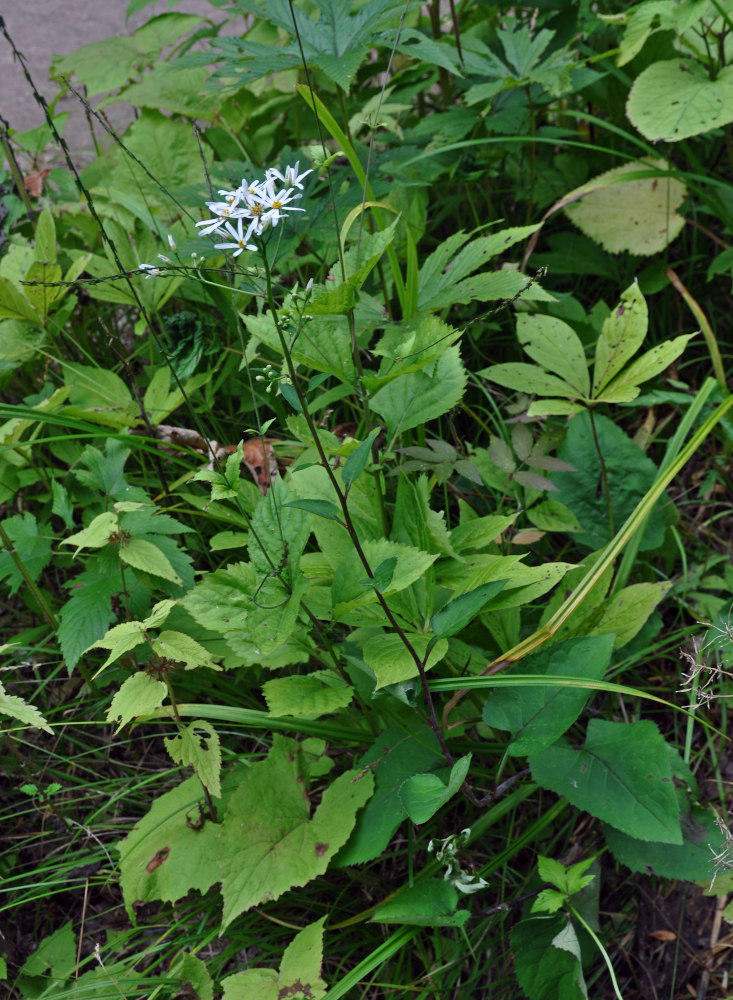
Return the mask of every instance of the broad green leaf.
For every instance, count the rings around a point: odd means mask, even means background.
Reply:
[[[400,788],[400,799],[409,818],[416,824],[424,823],[434,815],[442,805],[455,795],[460,789],[465,780],[470,766],[472,755],[468,754],[455,762],[450,771],[447,784],[436,774],[418,774],[408,779]]]
[[[468,625],[480,612],[484,605],[504,587],[506,580],[495,580],[481,586],[450,601],[434,614],[431,620],[431,628],[434,634],[440,638],[454,635]]]
[[[545,396],[558,396],[573,399],[578,396],[577,390],[564,380],[545,372],[538,366],[520,362],[493,365],[476,373],[482,377],[517,391]]]
[[[373,779],[370,773],[347,772],[335,780],[324,792],[312,816],[309,803],[304,795],[298,744],[275,735],[267,759],[253,765],[232,797],[221,830],[220,862],[224,903],[222,921],[224,929],[239,914],[266,900],[278,899],[288,888],[303,886],[324,872],[335,853],[346,841],[354,825],[357,810],[363,806],[372,794]]]
[[[326,993],[327,987],[321,976],[323,948],[323,925],[326,918],[324,917],[301,930],[288,946],[283,954],[278,973],[269,968],[253,968],[226,977],[222,980],[223,1000],[284,1000],[291,997],[295,1000],[301,997],[311,1000],[320,1000]]]
[[[702,806],[694,805],[680,816],[683,840],[680,846],[667,843],[649,842],[632,838],[610,825],[604,826],[604,836],[609,847],[618,861],[635,872],[641,872],[648,876],[650,870],[658,877],[690,882],[710,884],[713,856],[721,853],[726,847],[725,837],[716,823],[714,813]]]
[[[62,540],[60,544],[70,544],[76,546],[75,557],[81,548],[100,548],[109,543],[111,535],[117,531],[119,527],[118,515],[110,510],[95,517],[86,528]]]
[[[200,826],[203,797],[200,778],[193,776],[155,800],[149,811],[135,826],[125,839],[116,845],[120,858],[120,883],[128,915],[134,920],[134,906],[140,901],[147,902],[157,900],[172,902],[182,899],[192,889],[204,894],[220,879],[218,856],[221,827],[217,824],[207,821]],[[235,773],[232,780],[239,780],[241,773]]]
[[[577,719],[591,695],[590,691],[579,688],[565,687],[559,682],[554,686],[512,688],[508,686],[492,690],[483,706],[483,720],[489,726],[510,732],[513,736],[507,752],[518,756],[538,752],[554,743]],[[609,664],[613,646],[613,635],[573,638],[540,650],[523,659],[520,673],[547,676],[569,676],[593,680],[602,679]]]
[[[360,239],[344,253],[344,264],[349,284],[356,290],[360,289],[367,277],[394,239],[394,235],[399,219],[395,219],[389,226],[374,233],[362,233]]]
[[[197,720],[181,730],[177,735],[164,740],[167,751],[174,762],[186,766],[192,766],[202,783],[213,797],[221,797],[221,755],[219,738],[217,732],[209,722]]]
[[[353,689],[335,672],[327,670],[318,670],[305,675],[297,675],[269,680],[263,686],[263,692],[270,714],[277,717],[290,716],[315,719],[323,715],[338,711],[348,706],[353,696]]]
[[[575,748],[562,741],[528,757],[533,779],[542,786],[566,797],[572,804],[638,839],[680,845],[682,841],[677,800],[665,742],[654,723],[646,720],[628,724],[592,719],[589,723],[584,748]]]
[[[358,766],[374,774],[375,792],[357,818],[353,832],[337,856],[335,864],[347,866],[363,863],[379,856],[386,848],[394,832],[407,815],[399,795],[400,787],[413,775],[439,769],[446,765],[434,734],[427,726],[412,731],[394,725],[383,732],[359,762]]]
[[[341,478],[348,491],[352,484],[363,472],[372,457],[372,447],[376,438],[382,429],[378,427],[372,430],[369,434],[347,458],[341,470]]]
[[[601,391],[616,376],[639,349],[647,333],[648,315],[646,303],[636,282],[622,294],[620,301],[603,325],[602,332],[596,347],[592,392],[593,397],[597,397]]]
[[[522,988],[530,1000],[588,1000],[588,994],[583,975],[579,943],[572,925],[565,916],[560,914],[551,917],[541,916],[528,918],[515,925],[510,934],[516,975]]]
[[[77,945],[71,920],[53,933],[41,940],[21,967],[21,974],[31,977],[39,976],[48,977],[62,982],[74,973],[78,960]],[[41,988],[42,992],[50,992],[44,983]],[[37,996],[33,991],[33,997]]]
[[[629,94],[626,111],[631,122],[647,140],[674,142],[719,128],[733,121],[733,66],[724,66],[713,80],[699,62],[690,58],[678,57],[673,59],[653,63],[639,74]]]
[[[132,719],[150,714],[162,704],[169,693],[164,682],[156,679],[143,672],[137,672],[125,680],[119,690],[115,695],[106,714],[106,722],[118,722],[115,733],[119,732]]]
[[[578,471],[552,473],[552,479],[557,489],[556,498],[573,512],[581,527],[574,537],[579,545],[592,550],[598,550],[610,540],[608,512],[599,457],[595,447],[588,413],[582,413],[571,420],[564,443],[559,450],[559,456]],[[594,421],[609,483],[615,530],[625,522],[656,479],[657,470],[651,459],[619,428],[607,418],[596,415]],[[662,542],[667,524],[673,513],[673,508],[658,506],[651,512],[641,544],[641,551],[657,548]]]
[[[588,191],[583,197],[567,205],[564,210],[573,223],[584,233],[611,253],[629,252],[641,256],[650,256],[660,252],[678,236],[685,224],[685,218],[677,212],[687,194],[684,184],[675,177],[663,176],[633,177],[634,173],[655,171],[666,172],[671,170],[670,164],[660,158],[629,162],[605,172],[583,185]],[[622,180],[626,175],[631,175],[628,180]]]
[[[400,376],[376,392],[370,403],[372,409],[383,417],[387,423],[390,435],[395,436],[438,417],[452,409],[461,400],[467,376],[460,358],[458,347],[454,345],[446,350],[437,360],[419,371],[410,372]]]
[[[584,349],[579,337],[571,327],[563,321],[555,317],[545,315],[520,313],[517,318],[517,336],[526,353],[542,368],[559,376],[565,382],[574,388],[578,397],[587,397],[590,392],[590,378]]]
[[[614,649],[620,649],[634,638],[644,625],[654,609],[669,591],[671,583],[664,581],[656,583],[643,583],[631,585],[615,593],[604,607],[601,618],[588,634],[601,636],[605,633],[615,633]]]
[[[688,334],[660,344],[646,352],[622,371],[598,396],[598,401],[610,400],[615,391],[620,387],[635,387],[661,373],[673,363],[682,353],[693,334]]]
[[[223,102],[222,96],[215,90],[207,89],[205,85],[211,74],[211,69],[203,66],[179,66],[175,63],[157,62],[143,75],[141,80],[104,99],[98,106],[103,108],[113,103],[126,102],[138,108],[144,107],[159,110],[165,110],[194,119],[213,121],[220,109]]]
[[[155,543],[139,538],[130,538],[119,545],[118,550],[121,561],[137,569],[173,582],[180,585],[183,581],[180,576],[176,573],[167,557]]]
[[[53,735],[53,730],[40,711],[20,697],[8,694],[0,682],[0,716],[8,716],[12,719],[16,719],[23,724],[42,729]]]
[[[418,669],[414,659],[399,635],[391,632],[377,634],[366,640],[363,646],[364,660],[377,677],[376,690],[385,686],[407,680],[418,675]],[[405,631],[405,636],[421,660],[424,661],[432,637],[428,634]],[[448,649],[447,639],[440,639],[431,647],[424,669],[429,670],[444,657]]]
[[[466,909],[456,909],[458,901],[458,893],[454,887],[442,879],[429,879],[401,889],[386,902],[377,908],[371,918],[373,922],[435,927],[446,926],[463,926],[471,913]]]
[[[570,416],[582,412],[584,408],[583,404],[561,399],[544,399],[532,401],[526,413],[529,417],[553,415]]]
[[[0,319],[25,319],[42,326],[41,319],[37,311],[26,296],[18,289],[14,283],[4,276],[0,276]]]

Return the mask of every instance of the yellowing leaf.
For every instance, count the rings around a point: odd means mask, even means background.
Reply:
[[[662,250],[677,237],[685,224],[685,219],[676,212],[686,197],[686,188],[678,179],[668,176],[654,176],[623,179],[625,175],[653,170],[670,171],[670,166],[666,161],[654,159],[635,161],[605,172],[583,186],[592,188],[589,192],[565,207],[565,213],[580,230],[612,253],[628,252],[641,256],[649,256]]]
[[[302,778],[301,752],[297,743],[275,735],[272,749],[265,760],[253,766],[232,797],[222,826],[220,862],[224,903],[222,922],[223,929],[239,914],[265,901],[276,899],[289,888],[304,885],[325,871],[331,858],[347,839],[354,824],[357,810],[364,805],[372,793],[373,779],[370,773],[347,772],[335,780],[325,791],[312,817]]]

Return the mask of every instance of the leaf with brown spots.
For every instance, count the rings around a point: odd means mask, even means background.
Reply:
[[[337,778],[323,793],[320,803],[311,818],[309,801],[303,793],[301,751],[298,743],[275,735],[273,747],[265,761],[253,765],[230,800],[222,826],[220,862],[224,903],[222,925],[223,929],[239,914],[267,900],[277,899],[289,888],[304,885],[325,872],[332,857],[348,838],[354,825],[357,812],[372,794],[373,780],[370,772],[354,782],[354,773],[348,772]]]
[[[321,978],[324,917],[300,931],[284,952],[278,973],[271,969],[257,968],[234,974],[223,980],[223,1000],[320,1000],[326,994],[326,984]]]

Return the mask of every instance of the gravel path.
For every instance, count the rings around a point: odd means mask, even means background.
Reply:
[[[18,49],[24,56],[35,84],[44,97],[51,98],[57,91],[47,76],[53,56],[68,54],[88,43],[133,31],[152,16],[168,11],[168,5],[162,2],[150,5],[126,22],[125,15],[129,0],[15,0],[0,6],[7,30]],[[43,112],[37,104],[5,38],[0,35],[0,113],[11,129],[23,132],[44,122]],[[91,141],[85,116],[73,95],[60,104],[58,109],[72,112],[64,134],[73,152],[80,152],[91,148]],[[176,12],[196,13],[209,18],[221,18],[222,14],[204,0],[182,0],[171,8]],[[109,108],[109,116],[117,127],[129,120],[129,113],[122,105]],[[40,166],[59,161],[57,154],[51,151],[40,158]]]

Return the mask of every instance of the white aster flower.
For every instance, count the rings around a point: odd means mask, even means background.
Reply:
[[[236,229],[231,222],[225,222],[224,227],[221,231],[223,235],[231,235],[233,242],[228,242],[215,244],[215,249],[234,250],[233,256],[236,257],[245,249],[253,251],[257,251],[257,246],[246,242],[251,236],[253,231],[257,232],[257,220],[252,220],[245,233],[243,223],[243,217],[238,217]]]
[[[305,171],[300,175],[298,174],[299,164],[297,160],[294,166],[288,166],[283,174],[278,168],[269,168],[267,172],[267,179],[274,178],[279,180],[285,188],[296,188],[303,190],[302,179],[312,172],[312,168]]]

